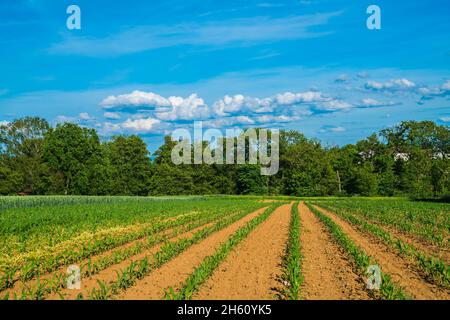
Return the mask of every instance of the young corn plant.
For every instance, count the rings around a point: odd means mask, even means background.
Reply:
[[[376,264],[375,262],[346,235],[340,226],[336,224],[333,220],[314,207],[310,203],[306,203],[309,209],[323,222],[339,245],[353,258],[357,268],[357,273],[361,276],[365,276],[367,268],[372,264]],[[409,298],[398,285],[394,284],[389,276],[381,272],[382,281],[379,293],[382,299],[389,300],[405,300]],[[369,291],[370,294],[375,295],[373,291]]]
[[[171,300],[190,300],[199,287],[211,276],[214,271],[233,249],[239,243],[248,236],[248,234],[269,217],[275,210],[276,206],[271,206],[263,213],[250,221],[244,226],[237,231],[224,243],[220,247],[216,252],[216,253],[211,256],[206,257],[203,261],[186,280],[178,293],[173,288],[169,288],[169,291],[165,291],[164,298]]]
[[[284,273],[282,277],[283,282],[287,288],[282,293],[282,299],[298,300],[299,298],[300,287],[303,281],[303,278],[301,272],[301,258],[302,260],[300,249],[300,219],[298,209],[298,202],[291,207],[291,219],[289,233],[289,237],[283,261]]]

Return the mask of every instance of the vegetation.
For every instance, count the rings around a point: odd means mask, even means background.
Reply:
[[[350,255],[355,263],[358,274],[365,276],[369,266],[377,264],[373,257],[368,256],[364,251],[355,244],[333,220],[321,212],[309,203],[306,203],[309,209],[324,223],[340,246]],[[409,299],[398,285],[394,284],[388,274],[381,272],[381,285],[379,295],[380,293],[381,298],[388,300],[400,300]],[[373,291],[370,293],[374,294]]]
[[[41,205],[35,206],[13,207],[3,210],[0,216],[0,242],[2,246],[0,252],[0,291],[12,287],[16,281],[26,282],[40,275],[56,270],[62,266],[81,261],[128,243],[146,238],[148,243],[138,242],[126,249],[116,252],[114,258],[103,258],[87,264],[87,273],[93,273],[120,259],[124,259],[158,242],[163,242],[167,238],[161,235],[165,231],[170,230],[174,234],[239,213],[253,211],[265,205],[255,201],[242,199],[208,198],[172,199],[165,201],[158,199],[129,198],[112,201],[91,201],[84,203],[65,204],[62,208],[54,205],[57,199],[49,198],[51,206]],[[65,198],[59,198],[64,204]]]
[[[425,274],[428,281],[444,287],[448,289],[450,285],[450,267],[443,261],[437,258],[423,252],[412,245],[396,237],[379,226],[363,218],[360,214],[356,214],[344,209],[337,209],[334,202],[318,202],[319,205],[333,211],[341,217],[357,227],[361,230],[367,232],[380,239],[386,244],[396,250],[400,255],[413,258],[420,270]],[[447,224],[446,229],[448,230],[450,225]],[[345,203],[338,204],[342,207]],[[383,207],[389,207],[385,203]],[[391,214],[398,215],[392,211]],[[431,209],[431,205],[429,205],[428,209]],[[391,202],[387,202],[389,206]]]
[[[322,203],[331,207],[336,210],[353,212],[365,218],[387,226],[395,227],[397,229],[413,235],[418,236],[431,243],[443,247],[448,247],[448,243],[450,228],[450,212],[448,203],[412,201],[405,199],[391,199],[383,201],[379,201],[366,199],[351,198],[353,199],[342,199],[338,201],[326,201]]]
[[[263,177],[259,174],[260,165],[174,165],[171,160],[171,152],[175,143],[168,136],[160,148],[151,155],[142,139],[137,136],[117,136],[106,142],[101,142],[96,131],[69,123],[61,124],[52,129],[44,119],[28,117],[0,126],[0,195],[28,194],[32,195],[140,195],[253,194],[304,196],[356,195],[369,196],[407,195],[418,198],[440,197],[449,193],[450,183],[450,128],[427,121],[421,122],[407,121],[353,144],[340,147],[323,147],[317,140],[309,139],[297,131],[282,131],[279,144],[280,150],[280,170],[275,176]]]
[[[206,257],[203,261],[187,279],[182,286],[179,292],[175,292],[173,288],[170,288],[165,297],[166,299],[177,300],[190,300],[196,291],[212,274],[219,265],[228,255],[235,246],[248,236],[248,234],[269,217],[275,210],[276,206],[271,206],[262,214],[248,222],[245,226],[242,227],[232,235],[230,237],[225,243],[221,245],[219,249],[211,256]]]
[[[300,218],[298,208],[299,203],[297,201],[291,208],[291,220],[289,232],[289,238],[286,247],[286,251],[283,262],[284,272],[283,279],[285,283],[286,289],[282,297],[291,300],[299,300],[300,287],[303,281],[303,278],[301,272],[301,263],[300,232]]]

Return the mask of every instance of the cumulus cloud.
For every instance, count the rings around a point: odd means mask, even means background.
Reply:
[[[285,92],[266,97],[252,97],[241,94],[227,95],[209,105],[200,97],[194,93],[185,98],[176,96],[165,97],[155,93],[136,90],[130,93],[107,97],[99,104],[105,109],[104,116],[110,120],[119,120],[122,114],[128,114],[127,121],[113,124],[109,123],[103,130],[107,131],[116,130],[130,132],[140,132],[144,133],[153,132],[162,128],[168,129],[176,126],[185,125],[187,121],[203,120],[205,126],[212,127],[242,126],[251,125],[256,126],[270,124],[284,124],[300,120],[307,116],[315,114],[332,113],[352,110],[356,108],[371,108],[391,106],[401,104],[393,101],[384,101],[377,98],[364,98],[356,102],[350,102],[343,98],[330,95],[317,90],[312,90],[301,92]],[[368,81],[366,87],[376,91],[408,89],[413,87],[413,93],[423,88],[406,79],[398,79],[387,82],[380,82]],[[341,127],[334,128],[324,128],[325,132],[343,132]],[[423,95],[430,92],[422,91]],[[442,88],[450,85],[446,83]]]
[[[402,78],[401,79],[397,79],[391,80],[387,82],[383,82],[369,81],[365,84],[365,88],[370,90],[377,91],[389,91],[393,92],[398,91],[404,91],[411,90],[416,88],[416,84],[408,79]]]
[[[129,119],[118,126],[121,128],[134,132],[143,133],[147,133],[154,132],[156,129],[157,125],[161,123],[161,121],[157,119],[149,118],[146,118],[142,119],[137,119],[135,120]]]
[[[448,123],[450,122],[450,117],[441,117],[439,120],[443,122]]]
[[[108,97],[103,100],[100,104],[103,108],[113,110],[120,110],[129,107],[166,107],[170,106],[170,101],[167,99],[157,94],[150,92],[145,92],[136,90],[131,93],[115,96],[113,95]]]
[[[92,120],[91,116],[88,113],[84,112],[79,114],[79,119],[83,121],[85,121]]]
[[[209,117],[209,109],[204,100],[198,97],[197,94],[191,94],[189,97],[185,98],[174,96],[167,98],[152,92],[145,92],[136,90],[131,93],[115,96],[110,96],[103,100],[100,104],[103,108],[111,111],[136,112],[140,110],[153,110],[156,118],[167,121],[186,120],[203,119]],[[110,111],[107,115],[115,117]]]
[[[158,119],[169,121],[183,120],[187,120],[204,119],[210,117],[210,112],[209,107],[205,104],[204,100],[198,97],[197,94],[193,94],[186,98],[178,97],[168,97],[169,105],[169,110],[160,112],[159,110],[155,114]]]
[[[366,108],[380,107],[393,106],[400,104],[392,101],[385,102],[381,101],[371,98],[363,98],[358,105],[359,107]]]
[[[106,112],[102,115],[107,119],[112,120],[117,120],[121,119],[121,115],[119,113],[113,112]]]

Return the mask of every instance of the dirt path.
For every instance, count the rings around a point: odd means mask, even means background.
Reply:
[[[266,208],[262,208],[248,215],[227,227],[219,231],[214,233],[201,242],[190,247],[184,252],[167,263],[157,270],[153,271],[150,275],[141,280],[134,286],[115,298],[125,300],[157,300],[163,298],[165,290],[171,287],[176,287],[183,283],[184,281],[206,257],[212,255],[218,248],[225,241],[235,232],[249,221],[256,217],[264,212]]]
[[[308,209],[304,203],[299,204],[299,212],[302,223],[302,227],[300,235],[303,256],[302,269],[304,280],[301,290],[301,298],[307,300],[311,299],[318,300],[335,300],[370,299],[364,288],[364,283],[357,274],[353,272],[351,265],[342,252],[337,244],[332,240],[331,236],[317,217]]]
[[[247,238],[234,249],[226,259],[213,274],[211,278],[202,286],[199,293],[195,294],[193,299],[208,299],[212,300],[219,299],[229,300],[232,299],[251,300],[274,299],[281,288],[281,284],[278,280],[282,274],[281,262],[288,236],[290,217],[290,211],[291,205],[283,205],[277,209],[270,217],[249,234]]]
[[[409,264],[409,263],[397,255],[392,253],[390,249],[375,238],[363,234],[341,218],[330,212],[319,207],[315,206],[316,208],[329,217],[340,226],[347,235],[370,256],[374,258],[379,263],[382,270],[390,275],[393,281],[403,287],[406,293],[415,299],[428,299],[432,300],[439,299],[450,299],[450,294],[437,286],[425,282],[420,276]]]

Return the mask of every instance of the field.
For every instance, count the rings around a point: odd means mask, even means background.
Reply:
[[[316,198],[207,196],[187,197],[56,197],[0,197],[0,298],[12,300],[107,299],[257,299],[307,300],[312,299],[365,300],[370,299],[450,299],[450,253],[449,249],[450,207],[448,203],[410,201],[403,198]],[[77,288],[78,271],[81,280]]]

